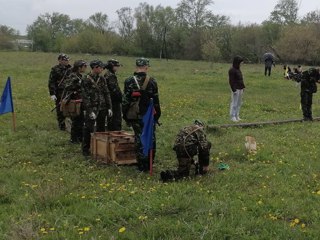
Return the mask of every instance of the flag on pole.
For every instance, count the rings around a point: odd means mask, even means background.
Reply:
[[[0,114],[3,114],[11,112],[13,113],[14,111],[12,96],[11,83],[10,77],[8,77],[6,84],[1,97],[0,106]]]
[[[153,104],[153,99],[150,99],[150,102],[147,111],[143,117],[143,124],[144,122],[142,133],[140,138],[143,146],[143,154],[146,156],[148,156],[150,150],[152,150],[153,146],[153,142],[154,122],[154,114],[155,112]]]

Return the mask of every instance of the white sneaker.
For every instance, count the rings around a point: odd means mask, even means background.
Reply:
[[[238,119],[236,117],[232,117],[231,120],[231,121],[236,122],[238,122]]]
[[[236,117],[237,121],[241,121],[242,119],[240,117]]]

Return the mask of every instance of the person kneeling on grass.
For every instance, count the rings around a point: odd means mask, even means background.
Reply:
[[[177,158],[178,162],[178,170],[167,170],[161,172],[161,178],[163,182],[174,180],[178,180],[185,177],[189,176],[190,169],[192,164],[194,164],[196,169],[195,174],[200,174],[202,175],[207,173],[209,164],[211,143],[206,139],[206,135],[204,131],[204,126],[203,122],[199,120],[195,120],[194,124],[183,128],[179,132],[176,137],[173,149],[176,153]],[[193,157],[198,155],[198,163],[194,163]]]

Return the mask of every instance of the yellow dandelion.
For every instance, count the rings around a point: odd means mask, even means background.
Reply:
[[[40,228],[41,233],[42,232],[46,231],[46,229],[44,228]]]
[[[53,227],[49,228],[50,231],[54,231],[55,229],[56,228]]]
[[[259,200],[258,203],[260,205],[263,203],[262,200]]]
[[[79,235],[83,235],[85,233],[83,231],[79,231]]]
[[[126,231],[126,228],[125,227],[121,227],[119,230],[119,233],[122,233]]]
[[[295,220],[294,218],[294,223],[297,224],[301,221],[300,220],[296,218]]]
[[[317,190],[317,195],[320,195],[320,189],[318,192]]]
[[[307,225],[303,223],[302,225],[301,223],[301,228],[305,228],[306,226]]]
[[[86,232],[90,231],[90,227],[84,227],[83,231],[84,230]]]
[[[290,227],[294,227],[296,225],[295,222],[291,222],[290,225]]]

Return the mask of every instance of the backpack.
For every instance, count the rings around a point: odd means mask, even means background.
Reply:
[[[137,100],[133,102],[131,102],[128,110],[126,114],[127,119],[132,120],[138,119],[142,119],[142,117],[140,114],[140,106],[139,108],[141,96],[139,96]],[[150,78],[149,76],[146,76],[145,80],[142,87],[141,86],[141,90],[145,90],[149,82]],[[137,81],[136,77],[135,76],[133,77],[138,88],[140,91],[140,87],[138,82]]]

